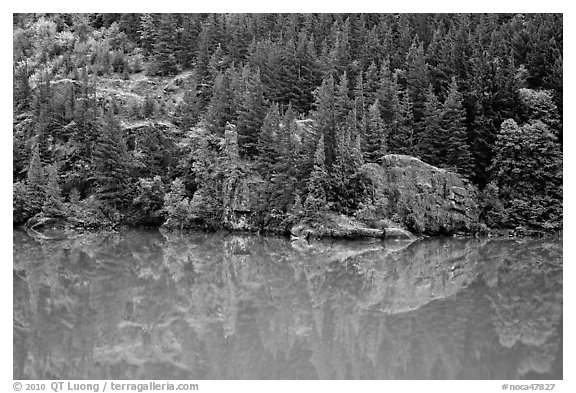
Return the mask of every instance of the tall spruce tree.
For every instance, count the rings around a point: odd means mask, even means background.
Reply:
[[[446,137],[446,155],[444,163],[445,166],[452,169],[465,176],[469,176],[473,165],[472,158],[467,139],[467,130],[465,124],[466,113],[462,105],[462,95],[458,90],[458,86],[455,77],[453,77],[448,94],[443,106],[440,124],[442,131]]]
[[[369,107],[366,122],[366,134],[364,146],[364,160],[369,163],[381,163],[382,157],[387,151],[387,138],[385,125],[380,115],[379,103],[378,99]]]
[[[326,162],[327,167],[330,167],[335,158],[336,144],[336,111],[337,113],[334,81],[331,75],[328,78],[323,80],[322,85],[315,91],[315,110],[313,114],[315,132],[317,136],[324,135]]]
[[[93,156],[94,179],[95,179],[97,186],[96,194],[99,200],[106,206],[111,208],[120,209],[131,200],[129,194],[129,171],[128,167],[129,159],[126,148],[125,140],[121,130],[110,108],[108,108],[103,115],[100,135],[96,143]]]
[[[156,39],[153,45],[154,58],[159,75],[172,75],[176,74],[178,70],[176,56],[176,25],[175,14],[167,13],[160,16]]]
[[[314,166],[307,185],[308,193],[304,204],[304,208],[307,214],[317,214],[327,209],[327,195],[326,191],[329,185],[328,179],[329,177],[325,163],[325,155],[324,136],[321,135],[317,145],[314,157]]]
[[[439,165],[442,159],[445,155],[446,141],[444,137],[445,136],[440,127],[440,123],[442,114],[442,105],[435,94],[431,85],[429,85],[426,95],[426,99],[424,107],[424,116],[422,120],[422,130],[417,142],[419,152],[422,159],[426,162],[433,165]]]
[[[61,190],[58,181],[58,170],[57,165],[53,164],[49,166],[48,175],[48,179],[45,190],[46,200],[45,200],[42,208],[42,212],[46,215],[50,217],[61,217],[64,215],[63,206],[63,202],[61,194]]]
[[[275,166],[277,161],[276,150],[276,142],[280,127],[280,116],[278,106],[276,103],[269,107],[259,134],[257,146],[258,148],[258,168],[260,172],[265,179],[269,179]]]
[[[398,112],[395,114],[388,137],[388,148],[391,153],[399,154],[414,155],[415,153],[414,138],[414,131],[413,106],[408,92],[404,90],[401,95]]]
[[[264,96],[264,88],[260,78],[260,73],[249,74],[245,89],[242,95],[242,100],[238,109],[238,115],[237,130],[241,153],[246,157],[253,158],[257,152],[257,145],[259,133],[262,127],[266,113],[266,104]]]
[[[33,148],[30,163],[28,169],[26,183],[27,193],[29,200],[29,204],[32,214],[38,213],[42,208],[45,198],[45,173],[43,169],[40,157],[38,145],[36,143]]]

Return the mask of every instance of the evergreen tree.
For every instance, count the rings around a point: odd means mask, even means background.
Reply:
[[[61,194],[61,190],[58,181],[58,171],[57,166],[53,164],[49,167],[48,174],[48,180],[45,191],[46,199],[43,204],[42,211],[44,214],[50,217],[60,217],[64,215],[63,206],[63,202]]]
[[[501,223],[509,227],[526,226],[533,228],[548,230],[562,228],[562,155],[557,139],[546,124],[537,120],[519,127],[514,120],[509,119],[503,122],[496,141],[494,158],[491,169],[493,174],[493,178],[499,190],[499,197],[508,213],[509,222]]]
[[[446,143],[445,136],[440,127],[442,111],[442,106],[433,90],[432,85],[429,85],[426,95],[426,99],[424,109],[423,125],[422,132],[418,140],[418,150],[422,159],[426,162],[432,165],[437,165],[441,164],[442,160],[446,153]]]
[[[176,38],[175,29],[176,27],[175,14],[167,13],[160,16],[156,39],[153,46],[154,59],[156,64],[159,75],[172,75],[178,72],[175,52]]]
[[[140,43],[143,50],[145,56],[151,56],[154,50],[154,46],[156,42],[157,34],[157,29],[156,25],[157,23],[155,15],[151,14],[142,14],[140,18],[140,27],[139,31],[140,37]]]
[[[473,164],[469,146],[467,140],[467,132],[465,124],[465,111],[462,105],[462,96],[459,92],[456,80],[453,76],[448,94],[443,106],[440,124],[442,131],[446,137],[446,155],[444,165],[455,170],[460,174],[468,176],[471,174],[471,169]]]
[[[380,73],[380,85],[377,94],[379,100],[381,116],[385,124],[390,124],[393,122],[400,105],[399,98],[399,94],[400,88],[398,84],[398,74],[390,71],[388,59],[385,59],[382,65]]]
[[[227,78],[224,74],[220,73],[216,77],[211,100],[207,109],[206,118],[208,129],[213,133],[217,135],[223,135],[224,131],[224,127],[226,123],[232,120],[231,96]]]
[[[181,102],[177,105],[175,113],[175,123],[185,130],[189,129],[195,125],[199,120],[201,113],[201,102],[198,93],[198,86],[195,74],[190,79],[190,84],[186,88]]]
[[[387,148],[387,136],[385,132],[385,126],[380,115],[379,103],[378,99],[369,107],[366,124],[366,137],[364,145],[364,161],[371,163],[381,163],[382,157],[386,154]]]
[[[327,201],[326,190],[328,187],[328,174],[325,163],[325,155],[324,136],[321,134],[314,156],[314,166],[307,185],[308,194],[304,204],[304,208],[307,214],[316,214],[327,209]]]
[[[407,54],[406,63],[407,70],[406,73],[406,87],[413,105],[413,112],[415,131],[415,138],[422,129],[421,121],[424,115],[424,110],[426,89],[429,83],[427,72],[427,67],[425,60],[423,45],[416,36]]]
[[[27,195],[29,199],[29,204],[32,215],[39,212],[43,205],[45,198],[45,174],[41,163],[38,145],[36,144],[33,149],[31,158],[27,174],[26,185],[27,191]]]
[[[349,93],[348,80],[346,72],[343,73],[341,77],[338,85],[336,89],[335,96],[336,123],[344,123],[347,115],[353,107],[351,99],[350,101]]]
[[[357,207],[359,202],[365,195],[357,186],[358,171],[363,162],[362,155],[358,145],[359,139],[358,120],[356,111],[353,108],[349,113],[344,123],[340,124],[337,130],[337,156],[336,160],[333,164],[330,173],[329,201],[335,210],[339,211],[346,214],[353,214]]]
[[[273,104],[268,110],[259,134],[258,143],[258,167],[260,172],[264,178],[269,179],[276,164],[276,143],[277,137],[280,127],[280,116],[278,106],[278,104]]]
[[[297,153],[295,144],[294,135],[296,128],[295,115],[290,103],[284,115],[277,139],[277,161],[274,170],[274,176],[272,180],[273,188],[274,192],[272,196],[273,205],[279,210],[285,212],[292,203],[295,193],[297,169],[296,165],[297,159]]]
[[[162,210],[167,215],[167,220],[165,224],[169,227],[178,228],[181,230],[188,225],[191,213],[190,201],[186,196],[186,192],[184,184],[182,180],[177,177],[171,184],[171,190],[164,196],[164,204]]]
[[[364,91],[366,96],[366,106],[370,105],[374,103],[378,97],[378,93],[380,85],[380,81],[376,64],[373,61],[368,68],[366,72],[365,79]]]
[[[414,146],[414,123],[412,107],[412,102],[407,91],[405,91],[402,95],[397,114],[395,114],[391,129],[388,135],[388,148],[391,153],[398,154],[414,155],[415,151]]]
[[[94,178],[98,186],[96,194],[99,200],[109,207],[119,209],[125,205],[129,200],[129,180],[128,165],[129,161],[124,138],[119,126],[110,109],[107,109],[103,116],[104,118],[102,123],[100,136],[96,142],[93,157]]]
[[[315,109],[313,116],[315,121],[314,125],[316,136],[324,135],[324,140],[326,152],[326,166],[330,167],[335,158],[336,144],[335,134],[336,126],[336,107],[334,81],[331,75],[328,79],[324,79],[321,86],[315,91]]]
[[[240,147],[243,156],[253,158],[257,151],[257,146],[258,136],[263,124],[266,113],[266,104],[264,96],[264,88],[260,78],[260,73],[256,71],[255,75],[249,75],[246,87],[242,95],[242,100],[238,112],[238,120],[237,124]]]

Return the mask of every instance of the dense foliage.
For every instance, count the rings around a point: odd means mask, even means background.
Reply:
[[[375,201],[359,170],[364,163],[380,163],[384,153],[408,154],[471,179],[482,192],[480,201],[485,221],[492,226],[556,230],[562,226],[562,15],[555,14],[60,14],[15,14],[13,20],[14,121],[13,138],[14,223],[22,223],[36,215],[67,219],[79,226],[95,226],[114,223],[218,227],[240,179],[258,178],[262,189],[259,207],[262,224],[287,221],[304,213],[310,218],[325,209],[351,215]]]

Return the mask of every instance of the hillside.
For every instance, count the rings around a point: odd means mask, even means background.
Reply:
[[[13,134],[14,224],[63,226],[72,229],[151,225],[179,229],[191,228],[266,231],[287,234],[294,228],[319,236],[382,236],[407,230],[430,235],[485,232],[487,227],[522,232],[558,231],[562,226],[562,15],[553,14],[439,14],[16,14],[13,25],[14,59],[14,123]]]

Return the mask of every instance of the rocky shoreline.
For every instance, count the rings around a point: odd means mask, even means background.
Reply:
[[[383,158],[383,165],[367,164],[360,169],[373,188],[370,212],[359,212],[353,217],[329,211],[325,211],[313,218],[301,214],[288,220],[288,213],[279,219],[262,224],[262,218],[258,217],[257,206],[260,197],[258,180],[248,176],[238,180],[231,191],[230,202],[224,210],[223,221],[220,228],[212,228],[200,223],[195,223],[183,228],[171,228],[167,224],[162,225],[169,230],[226,230],[234,232],[269,233],[301,240],[329,238],[350,240],[367,238],[412,240],[423,237],[450,236],[482,237],[486,236],[501,237],[542,236],[541,232],[524,228],[504,229],[491,229],[481,222],[478,202],[478,190],[466,179],[452,172],[429,165],[414,157],[401,155],[388,155]],[[117,222],[104,223],[96,228],[85,228],[82,224],[51,217],[33,217],[22,227],[38,237],[57,238],[63,234],[99,230],[114,230],[123,226],[134,227]],[[46,235],[46,231],[55,231],[59,235]]]

